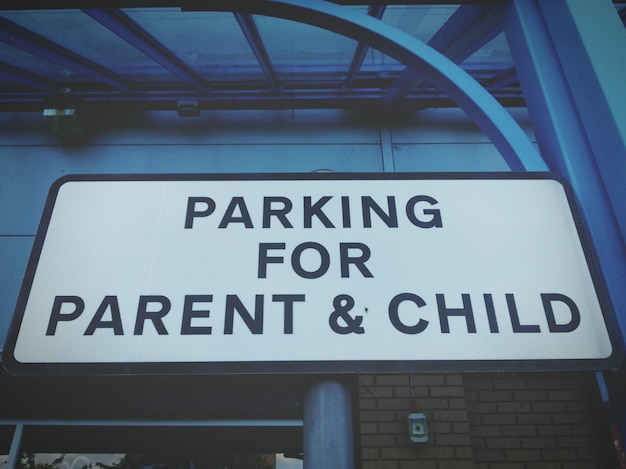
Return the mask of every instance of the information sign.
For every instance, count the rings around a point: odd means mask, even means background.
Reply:
[[[567,185],[548,174],[487,173],[471,174],[329,174],[283,175],[175,175],[73,176],[60,179],[52,187],[32,253],[2,361],[12,373],[265,373],[591,369],[612,367],[616,358],[611,320],[595,265]]]

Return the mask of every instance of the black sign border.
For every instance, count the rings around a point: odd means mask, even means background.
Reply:
[[[575,195],[568,181],[553,172],[513,172],[359,173],[314,172],[310,173],[267,173],[93,174],[66,175],[56,180],[50,188],[31,252],[2,355],[2,364],[10,374],[28,376],[107,376],[130,375],[274,375],[297,374],[345,374],[368,373],[471,372],[572,371],[594,371],[620,368],[623,356],[623,346],[609,297],[580,211],[575,201]],[[600,305],[612,347],[612,354],[604,359],[474,360],[439,360],[365,361],[353,360],[317,361],[214,362],[181,362],[47,363],[21,363],[13,356],[27,302],[57,196],[62,184],[75,181],[261,181],[292,180],[416,180],[517,180],[521,179],[548,179],[560,183],[564,189]]]

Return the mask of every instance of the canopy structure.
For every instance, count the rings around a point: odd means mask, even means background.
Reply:
[[[417,66],[405,64],[405,58],[389,55],[385,41],[367,34],[362,28],[369,28],[368,15],[389,31],[396,29],[432,47],[460,66],[502,104],[520,106],[524,100],[503,32],[501,2],[453,4],[446,2],[411,2],[344,5],[340,22],[335,13],[342,10],[321,2],[185,2],[178,4],[155,2],[124,2],[125,8],[98,8],[98,2],[57,2],[55,9],[38,2],[21,2],[18,9],[0,10],[0,110],[36,110],[52,99],[79,100],[88,103],[130,103],[150,109],[176,109],[192,112],[192,103],[200,109],[307,108],[419,108],[453,105],[449,95]],[[361,27],[348,31],[345,21],[359,22]]]
[[[498,147],[513,170],[545,170],[524,136],[495,102],[508,106],[526,105],[504,32],[505,3],[497,1],[448,3],[430,1],[386,3],[277,1],[250,2],[242,0],[202,2],[122,2],[123,8],[110,3],[64,1],[52,8],[37,0],[20,4],[19,9],[0,10],[0,111],[24,111],[69,112],[76,107],[126,105],[141,109],[175,110],[182,116],[194,116],[206,109],[326,108],[392,110],[452,106],[463,107]],[[626,17],[626,5],[615,4],[622,18]]]

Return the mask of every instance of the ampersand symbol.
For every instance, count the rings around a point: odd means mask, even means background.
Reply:
[[[335,309],[329,317],[329,325],[333,331],[339,334],[347,334],[351,333],[362,334],[365,332],[363,327],[361,325],[363,318],[362,316],[357,316],[353,317],[348,313],[354,306],[354,300],[351,296],[344,294],[336,296],[333,301],[333,305]],[[343,324],[342,326],[338,322],[341,317]]]

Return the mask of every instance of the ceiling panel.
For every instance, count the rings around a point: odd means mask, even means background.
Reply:
[[[259,81],[264,80],[263,72],[255,58],[232,13],[228,12],[183,12],[177,8],[157,8],[153,9],[123,9],[123,11],[153,36],[157,38],[180,59],[210,82],[223,81]]]
[[[1,16],[21,26],[26,29],[44,37],[49,42],[60,46],[92,61],[116,73],[128,76],[131,80],[144,81],[155,81],[172,79],[167,72],[116,35],[79,10],[38,10],[36,11],[15,11],[3,12]],[[67,76],[73,76],[70,70],[64,70]],[[63,79],[63,75],[56,78]]]
[[[317,27],[288,20],[264,16],[255,15],[254,19],[272,62],[281,81],[298,81],[309,80],[316,82],[334,80],[339,83],[346,73],[355,50],[358,43],[351,39]]]

